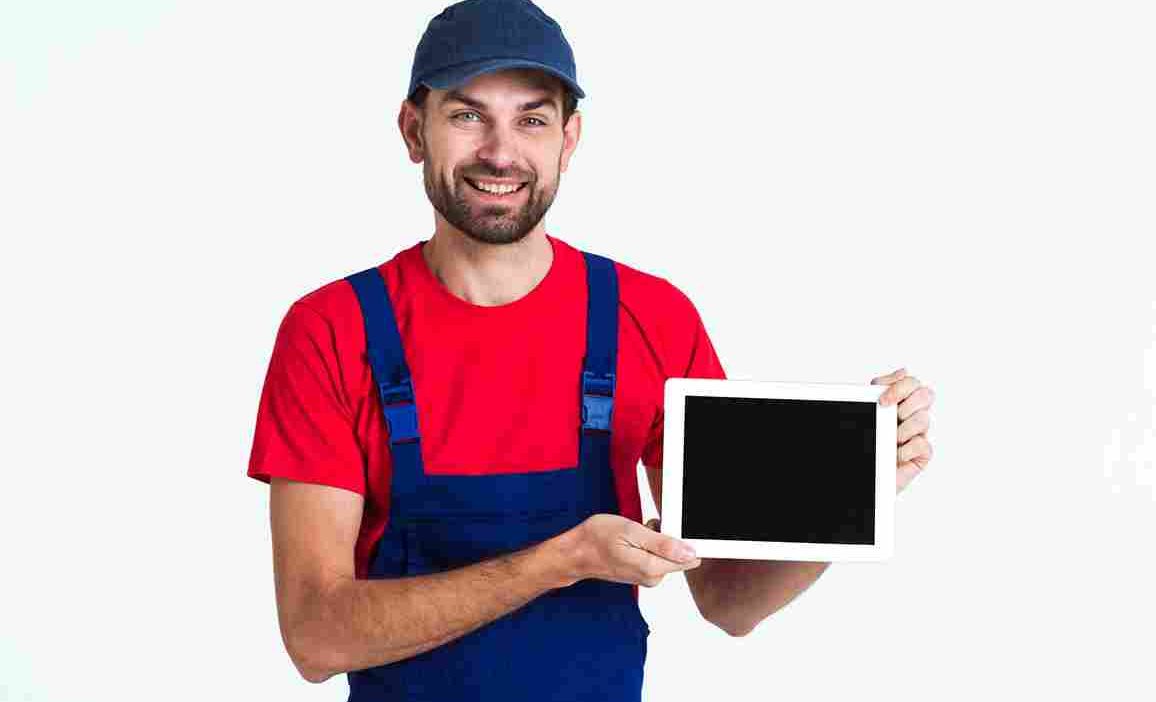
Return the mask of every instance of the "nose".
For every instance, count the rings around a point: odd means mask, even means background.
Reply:
[[[483,161],[498,173],[514,167],[516,161],[516,149],[515,136],[511,128],[495,124],[489,126],[486,130],[483,140],[476,153],[478,160]]]

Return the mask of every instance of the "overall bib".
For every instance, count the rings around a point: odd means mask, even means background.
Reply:
[[[453,569],[528,547],[568,530],[595,513],[620,514],[610,461],[610,431],[617,357],[618,289],[613,260],[585,252],[588,294],[586,345],[580,387],[581,415],[579,465],[556,470],[488,475],[428,475],[424,472],[414,390],[388,292],[377,267],[347,277],[356,292],[365,321],[367,352],[388,428],[392,466],[390,512],[387,528],[371,554],[368,578],[410,577]],[[546,593],[515,610],[459,638],[409,658],[348,674],[351,702],[408,700],[520,702],[636,702],[640,699],[649,628],[641,615],[633,585],[596,579],[587,579]]]

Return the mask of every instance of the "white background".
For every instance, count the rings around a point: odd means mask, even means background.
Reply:
[[[1152,651],[1156,490],[1156,293],[1148,242],[1156,232],[1156,20],[1144,2],[1013,2],[606,3],[542,1],[575,46],[585,116],[583,137],[546,227],[568,242],[670,279],[695,301],[731,378],[864,383],[901,365],[936,390],[932,464],[897,501],[896,557],[886,564],[840,564],[745,638],[732,638],[700,619],[681,575],[641,594],[651,628],[645,699],[792,699],[1153,698]],[[278,323],[292,300],[326,282],[384,260],[432,232],[432,212],[394,124],[419,35],[443,2],[0,1],[0,303],[3,307],[0,521],[0,698],[14,700],[344,700],[344,676],[313,686],[297,676],[280,642],[274,607],[266,486],[244,476],[261,383]]]

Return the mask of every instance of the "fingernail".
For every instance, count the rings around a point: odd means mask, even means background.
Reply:
[[[680,560],[693,560],[696,556],[695,550],[688,546],[680,546],[676,552]]]

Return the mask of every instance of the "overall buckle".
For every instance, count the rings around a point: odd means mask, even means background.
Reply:
[[[392,384],[384,383],[379,384],[379,389],[384,417],[388,427],[391,443],[411,442],[420,439],[420,435],[417,424],[417,415],[412,386],[410,379],[405,377],[401,382]]]

